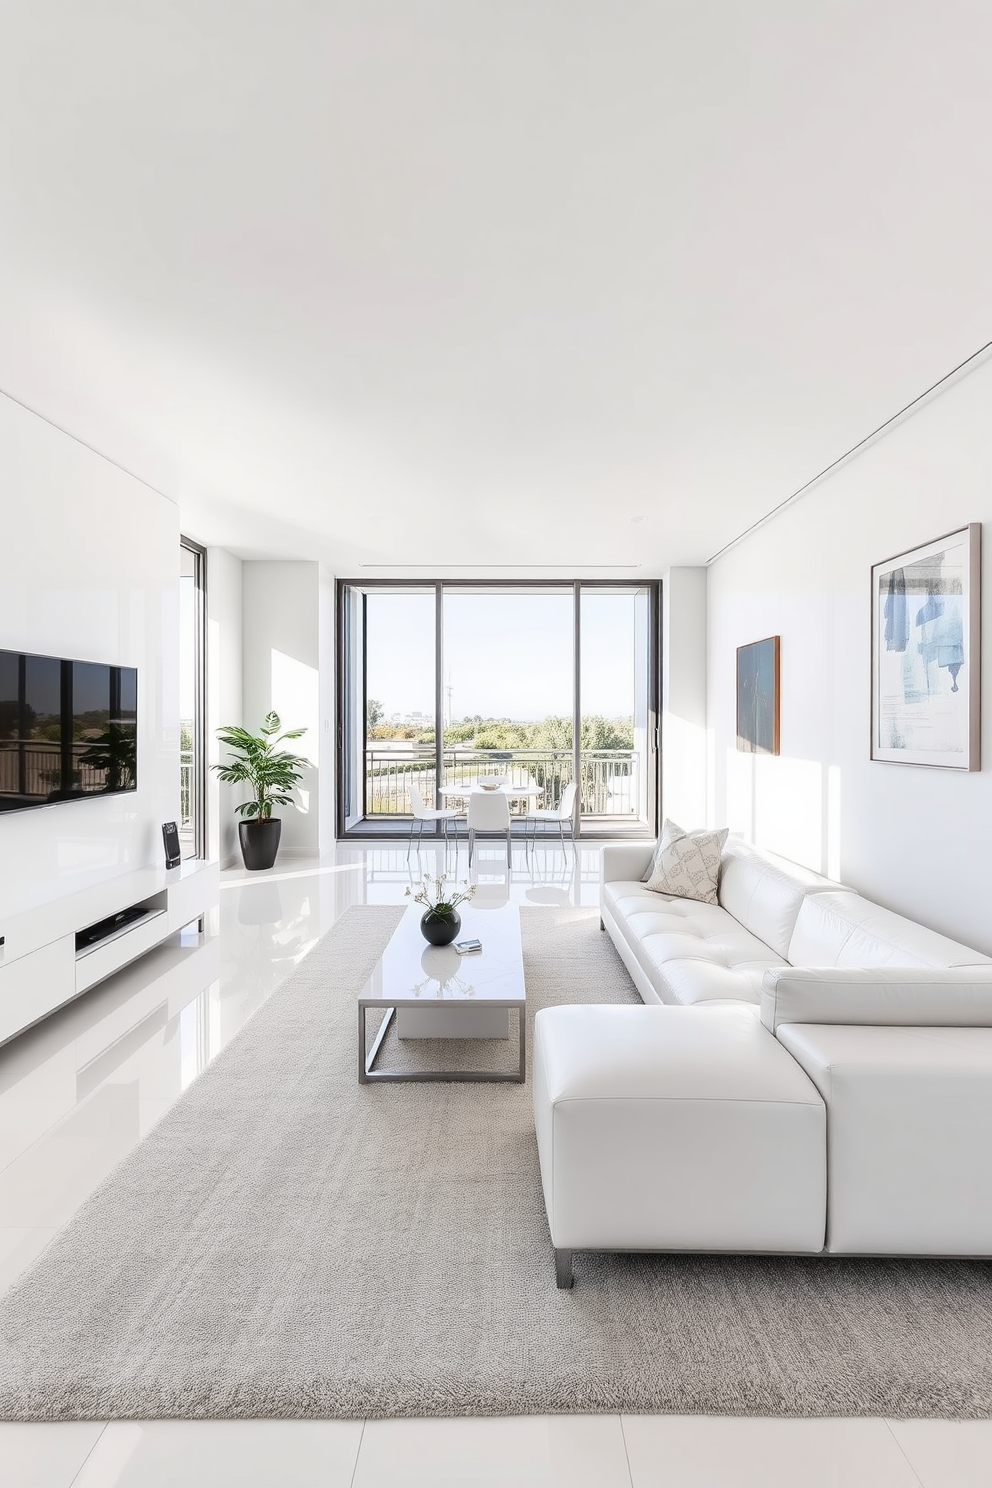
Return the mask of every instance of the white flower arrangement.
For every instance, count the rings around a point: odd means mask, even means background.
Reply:
[[[448,876],[442,875],[436,878],[426,875],[415,893],[409,885],[404,889],[405,896],[412,897],[414,902],[425,905],[430,912],[439,918],[449,918],[458,905],[474,897],[476,890],[476,885],[467,885],[461,890],[457,889],[449,890],[445,888]]]

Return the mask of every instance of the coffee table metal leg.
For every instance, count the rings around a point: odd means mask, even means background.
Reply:
[[[526,1083],[526,1005],[501,1004],[508,1008],[515,1006],[518,1015],[519,1043],[519,1056],[517,1068],[498,1070],[438,1070],[420,1071],[376,1070],[373,1067],[396,1007],[387,1008],[371,1048],[366,1055],[368,1006],[360,1003],[358,1010],[358,1067],[359,1083],[363,1084],[385,1081],[507,1081]],[[372,1003],[372,1007],[381,1007],[380,1003]]]
[[[389,1024],[395,1013],[395,1008],[387,1008],[371,1049],[366,1056],[367,1017],[368,1007],[359,1006],[359,1083],[369,1083],[375,1060],[388,1029]]]

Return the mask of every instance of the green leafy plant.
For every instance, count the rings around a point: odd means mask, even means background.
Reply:
[[[253,797],[235,808],[246,819],[270,820],[273,805],[293,804],[290,793],[302,780],[302,770],[309,762],[305,757],[277,748],[286,741],[299,738],[307,731],[301,728],[281,732],[281,720],[275,712],[270,712],[263,722],[257,736],[238,726],[226,726],[217,730],[217,737],[235,756],[230,762],[213,766],[221,781],[234,784],[247,783],[253,791]]]

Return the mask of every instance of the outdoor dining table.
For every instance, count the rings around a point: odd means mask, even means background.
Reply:
[[[522,785],[507,783],[494,788],[481,787],[476,781],[467,784],[442,786],[440,792],[442,796],[467,797],[471,795],[491,795],[502,794],[510,798],[529,798],[543,795],[544,787],[534,784]]]
[[[452,797],[466,800],[472,796],[488,796],[501,794],[510,799],[519,799],[528,800],[543,797],[544,787],[535,784],[521,785],[509,783],[490,789],[482,787],[476,781],[465,785],[450,785],[441,787],[439,794],[445,799]]]

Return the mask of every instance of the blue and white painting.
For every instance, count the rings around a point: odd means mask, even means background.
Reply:
[[[978,638],[973,609],[977,606],[977,551],[980,529],[977,524],[878,565],[873,570],[873,759],[967,769],[977,768],[978,669]]]

